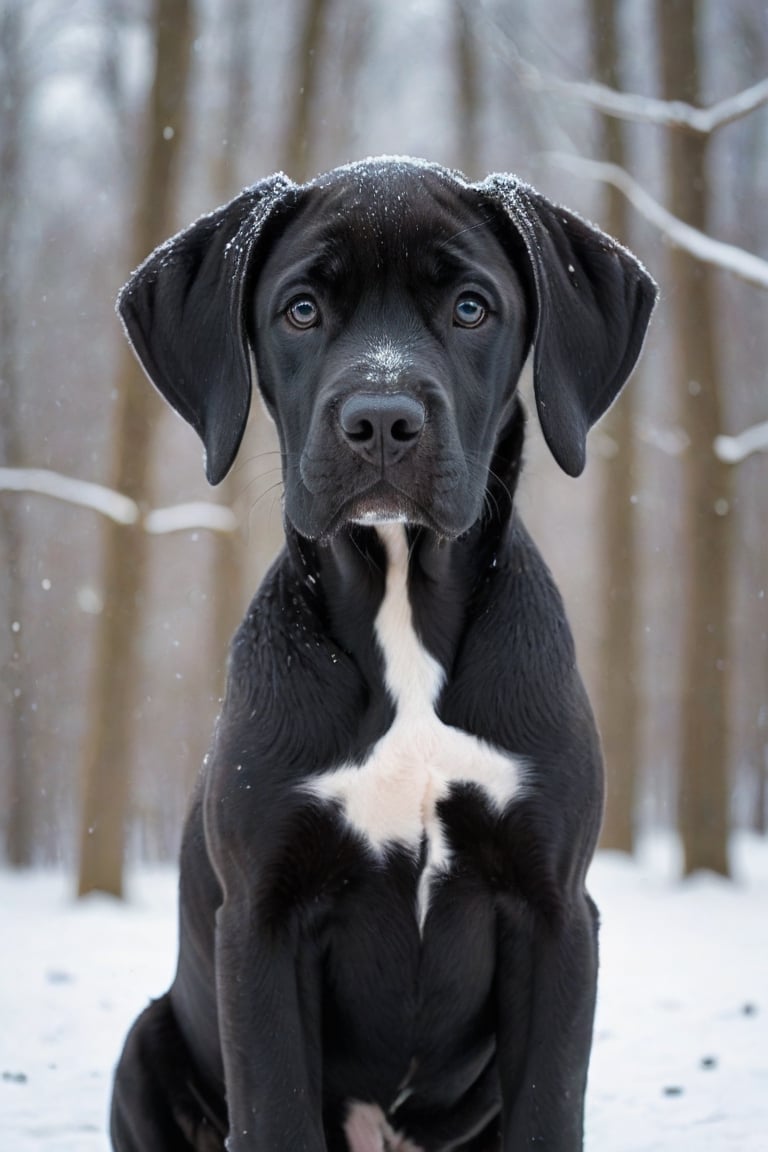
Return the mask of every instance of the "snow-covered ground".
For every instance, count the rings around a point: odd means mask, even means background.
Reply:
[[[591,889],[602,911],[602,963],[599,1005],[588,1098],[587,1151],[594,1152],[757,1152],[768,1149],[768,843],[741,836],[734,844],[735,884],[705,876],[678,883],[672,846],[664,841],[648,845],[637,862],[611,855],[599,855],[592,872]],[[172,871],[144,871],[132,878],[130,902],[124,906],[100,897],[75,904],[69,879],[51,874],[12,875],[0,872],[0,907],[7,936],[0,942],[0,1151],[5,1152],[107,1152],[105,1126],[112,1069],[128,1025],[147,1000],[167,987],[175,964],[175,876]]]

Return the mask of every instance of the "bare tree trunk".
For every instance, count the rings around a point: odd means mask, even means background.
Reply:
[[[713,453],[713,440],[723,429],[716,343],[717,322],[712,271],[678,248],[669,254],[670,286],[668,296],[676,311],[677,331],[673,380],[682,405],[682,419],[692,442],[686,455],[687,611],[684,628],[682,718],[682,757],[679,786],[679,825],[683,842],[685,875],[702,868],[729,876],[727,843],[729,826],[728,752],[728,646],[727,619],[730,567],[730,471]],[[702,8],[693,0],[660,0],[656,6],[664,97],[699,104],[699,64],[696,43],[697,16]],[[708,229],[707,137],[681,131],[671,138],[668,157],[670,211],[705,233]]]
[[[136,721],[134,707],[140,660],[140,640],[144,613],[146,538],[140,527],[122,527],[108,521],[104,531],[104,605],[99,628],[90,714],[91,726],[84,761],[80,852],[79,895],[96,889],[122,896],[124,854],[129,804],[133,739]],[[132,242],[132,267],[172,230],[179,159],[185,126],[186,98],[193,33],[192,0],[155,0],[153,34],[156,50],[155,69],[146,132],[147,141]],[[115,455],[110,485],[143,504],[146,500],[152,440],[152,415],[156,401],[126,344],[122,350],[117,377],[118,408],[115,419]]]
[[[309,141],[311,129],[311,113],[316,103],[318,84],[320,50],[327,14],[328,0],[305,0],[304,19],[299,40],[296,57],[295,82],[296,86],[292,113],[286,129],[286,141],[283,166],[288,176],[299,182],[306,180],[310,174],[312,157]]]
[[[0,252],[4,255],[0,264],[0,464],[20,466],[22,450],[18,416],[19,388],[17,361],[18,289],[14,236],[17,230],[21,203],[22,146],[25,120],[26,91],[22,45],[23,11],[21,3],[10,2],[0,11],[0,188]],[[9,494],[0,497],[0,553],[2,566],[4,638],[0,659],[1,702],[6,721],[3,761],[7,773],[8,821],[5,830],[5,851],[9,863],[17,868],[32,864],[36,774],[28,721],[27,677],[23,657],[23,587],[21,567],[22,527],[17,495]]]
[[[296,65],[292,79],[295,95],[285,134],[285,151],[281,165],[294,180],[302,181],[310,175],[311,152],[308,143],[312,129],[311,114],[317,104],[321,49],[330,0],[306,0],[295,57]],[[215,162],[215,183],[218,197],[223,200],[234,193],[236,161],[244,133],[248,100],[250,60],[247,50],[248,38],[242,33],[248,12],[247,0],[238,0],[230,16],[231,38],[229,49],[229,84],[224,138],[226,143]],[[240,617],[243,595],[243,536],[218,537],[213,562],[214,602],[213,631],[216,651],[224,657],[227,642]],[[265,412],[260,405],[254,404],[241,457],[245,458],[249,451],[258,462],[254,488],[271,487],[269,478],[277,469],[276,443]],[[248,517],[246,537],[257,539],[262,571],[282,543],[282,521],[273,512],[272,504],[258,498]],[[224,481],[223,499],[232,505],[244,473],[240,472]],[[270,467],[262,467],[265,459]]]
[[[214,165],[214,189],[217,201],[223,203],[235,195],[239,188],[238,160],[242,150],[250,95],[250,41],[247,33],[251,0],[234,0],[228,9],[227,80],[227,94],[221,144]],[[213,605],[211,645],[216,682],[213,687],[218,698],[222,693],[228,643],[241,615],[243,595],[243,536],[240,530],[234,533],[213,533],[212,592]],[[236,497],[234,478],[231,472],[219,487],[219,499],[232,508]],[[260,411],[257,418],[266,419]],[[250,429],[246,434],[246,440],[250,439]]]
[[[479,179],[480,131],[481,124],[480,109],[480,83],[478,62],[479,44],[474,32],[473,22],[468,11],[466,0],[454,0],[455,51],[456,71],[458,86],[458,166],[471,179]]]
[[[339,157],[351,157],[356,130],[355,111],[359,103],[361,79],[364,84],[367,78],[366,65],[372,28],[373,16],[369,0],[360,0],[353,4],[335,3],[331,0],[326,16],[328,26],[340,43],[331,65],[338,70],[338,74],[327,88],[332,97],[324,111],[323,138],[324,142],[323,153],[337,162]],[[323,60],[332,58],[326,45],[323,52]]]
[[[745,614],[749,636],[745,636],[744,618],[738,636],[739,647],[738,706],[732,697],[732,725],[741,737],[738,750],[732,748],[732,761],[741,762],[755,805],[748,815],[749,825],[758,835],[768,833],[768,598],[763,581],[768,573],[768,495],[767,458],[746,478],[747,464],[734,468],[734,494],[741,504],[733,531],[740,544],[732,581],[742,580],[749,588],[747,613],[742,600],[741,613]],[[732,61],[751,61],[749,73],[742,76],[743,82],[755,82],[768,73],[768,31],[760,5],[751,5],[736,13]],[[763,117],[759,114],[751,116],[741,129],[741,145],[734,159],[742,188],[760,189],[765,155]],[[763,250],[766,236],[765,203],[761,195],[752,195],[739,207],[740,229],[743,246],[754,253]],[[765,313],[765,295],[749,293],[750,306],[740,318],[748,330],[759,326]],[[750,372],[759,371],[761,349],[766,350],[766,331],[762,331],[748,361]],[[765,412],[763,396],[756,389],[755,403],[744,413],[750,422],[759,420]],[[741,724],[734,725],[734,713],[741,715]],[[762,587],[762,594],[756,601],[752,598]],[[738,677],[734,666],[733,679]]]
[[[281,164],[289,176],[298,181],[308,179],[313,158],[308,142],[312,131],[312,113],[317,110],[321,51],[331,0],[304,0],[303,20],[298,37],[293,70],[289,82],[294,96],[284,131],[285,146]],[[247,433],[247,446],[257,464],[257,471],[247,488],[255,496],[244,517],[249,577],[262,575],[281,545],[283,538],[282,517],[276,510],[273,495],[279,488],[279,451],[275,435],[263,406],[254,403]]]
[[[763,725],[759,724],[757,729],[763,740],[762,755],[758,760],[756,770],[755,802],[753,812],[752,827],[755,832],[763,836],[768,832],[768,743]]]
[[[639,713],[637,700],[639,659],[637,604],[636,514],[631,498],[635,481],[634,392],[630,386],[602,421],[601,429],[617,448],[602,463],[602,558],[599,566],[605,581],[601,589],[602,629],[597,707],[606,764],[607,790],[601,847],[631,853],[635,846],[635,815],[639,769]],[[595,79],[613,88],[620,88],[616,0],[590,0],[591,26]],[[607,161],[626,167],[625,127],[619,119],[601,115],[602,154]],[[608,232],[626,242],[628,219],[626,199],[611,185],[605,191],[603,222]]]

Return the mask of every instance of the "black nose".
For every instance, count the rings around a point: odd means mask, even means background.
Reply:
[[[426,415],[424,405],[417,399],[405,393],[384,394],[372,393],[356,393],[347,398],[342,405],[339,416],[340,425],[345,438],[353,450],[372,464],[389,465],[396,463],[414,447],[424,426]]]

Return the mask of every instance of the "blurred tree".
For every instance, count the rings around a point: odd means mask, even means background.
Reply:
[[[685,875],[703,868],[729,875],[727,843],[729,826],[728,749],[728,621],[730,557],[730,470],[714,455],[713,442],[723,428],[720,371],[717,353],[717,314],[713,270],[679,248],[670,249],[667,304],[675,309],[676,329],[672,383],[681,405],[682,420],[691,442],[685,456],[687,553],[684,578],[687,595],[682,676],[682,740],[679,791],[679,826],[683,842]],[[702,8],[695,0],[657,0],[656,13],[663,92],[667,100],[681,99],[695,105],[700,102],[700,64],[697,41]],[[674,215],[706,233],[709,225],[708,135],[679,131],[670,137],[667,155],[670,210]]]
[[[639,568],[636,545],[637,520],[632,499],[636,465],[636,448],[634,432],[634,388],[627,388],[602,422],[601,430],[611,448],[601,460],[602,482],[600,525],[602,557],[599,567],[605,582],[600,591],[602,619],[597,708],[607,772],[606,808],[601,838],[602,848],[632,852],[635,845],[635,815],[639,769],[639,665],[637,583]],[[590,23],[595,79],[612,88],[621,89],[617,0],[590,0]],[[626,168],[625,128],[621,120],[600,113],[601,154],[609,162]],[[613,186],[605,189],[602,221],[607,231],[622,241],[627,242],[628,208],[625,197]]]
[[[140,527],[119,526],[110,521],[104,527],[104,603],[100,620],[83,775],[78,894],[98,889],[122,897],[124,852],[129,804],[137,679],[140,665],[140,640],[144,615],[146,537]],[[132,267],[136,265],[173,230],[179,158],[184,135],[187,90],[193,35],[193,0],[155,0],[152,29],[155,52],[155,67],[147,118],[143,167],[136,195],[138,205],[131,242]],[[126,343],[122,348],[117,377],[117,401],[114,460],[110,485],[143,506],[147,496],[153,405],[159,403],[142,376]]]
[[[312,114],[317,102],[322,42],[327,20],[328,0],[305,0],[304,13],[297,46],[294,72],[289,77],[288,84],[293,90],[292,110],[285,134],[285,147],[282,165],[287,175],[297,182],[302,182],[310,176],[313,157],[309,141],[312,130]]]
[[[0,264],[0,466],[20,466],[22,462],[21,430],[19,426],[18,313],[20,294],[16,256],[22,198],[22,174],[28,88],[27,58],[24,49],[24,5],[18,0],[11,0],[0,8],[0,251],[4,255]],[[5,735],[4,757],[8,791],[7,824],[5,831],[5,849],[8,862],[17,867],[32,864],[36,769],[33,760],[29,727],[27,677],[23,655],[22,507],[13,493],[0,495],[0,540],[3,643],[0,652],[0,686]]]
[[[252,64],[249,15],[253,9],[250,0],[232,0],[226,10],[226,84],[223,120],[219,136],[220,144],[214,156],[213,175],[213,189],[217,203],[225,203],[239,191],[241,178],[239,159],[245,149],[245,129],[249,111],[251,91],[250,77]],[[214,655],[212,666],[215,670],[216,682],[212,687],[218,698],[222,693],[224,666],[228,643],[242,615],[243,585],[243,535],[240,531],[232,533],[215,533],[213,537],[212,596],[213,603],[211,648]],[[219,488],[219,499],[232,508],[236,499],[234,474],[230,473]],[[242,450],[247,452],[252,430],[249,426]],[[266,419],[265,415],[259,410],[257,418]]]
[[[242,178],[238,162],[243,153],[251,94],[252,57],[248,29],[252,5],[246,0],[234,0],[227,10],[227,78],[221,144],[214,161],[213,182],[217,201],[224,202],[236,193]],[[321,52],[329,5],[327,0],[306,0],[298,36],[294,69],[289,73],[288,84],[294,93],[284,139],[283,167],[297,182],[309,177],[310,151],[308,141],[312,128],[311,117],[318,100]],[[214,545],[212,630],[220,682],[221,658],[225,653],[228,641],[242,614],[244,593],[243,582],[243,535],[237,534],[217,534]],[[246,465],[252,458],[260,463],[266,459],[270,466],[256,474],[254,481],[257,485],[266,478],[267,491],[273,488],[271,480],[279,474],[279,462],[273,429],[263,406],[254,402],[240,458]],[[276,554],[282,542],[282,518],[271,514],[271,505],[258,497],[247,524],[257,538],[261,567]],[[243,473],[232,473],[222,484],[221,499],[231,506],[236,503]]]
[[[323,149],[323,166],[331,167],[351,158],[355,132],[360,115],[361,97],[370,83],[371,65],[369,57],[372,30],[375,25],[375,6],[368,0],[359,0],[354,5],[332,0],[327,21],[328,31],[333,33],[332,51],[324,53],[326,83],[324,92]]]
[[[458,135],[458,167],[471,179],[480,179],[479,164],[482,120],[481,109],[479,56],[480,47],[476,31],[474,15],[469,12],[466,0],[454,0],[454,22],[455,64],[458,89],[458,115],[457,119]]]

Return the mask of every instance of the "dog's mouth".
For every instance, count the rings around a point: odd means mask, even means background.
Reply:
[[[387,480],[380,479],[361,493],[357,493],[343,500],[331,517],[327,526],[322,533],[322,537],[332,537],[351,524],[372,526],[377,524],[394,523],[427,526],[442,535],[454,535],[446,526],[440,524],[436,517],[411,496]]]
[[[317,436],[286,472],[285,515],[298,533],[317,540],[330,539],[349,526],[398,523],[425,528],[446,539],[454,539],[466,531],[481,513],[486,478],[476,463],[470,464],[461,450],[454,445],[448,428],[443,438],[448,444],[422,439],[403,459],[376,466],[349,450],[341,450],[329,437]]]

